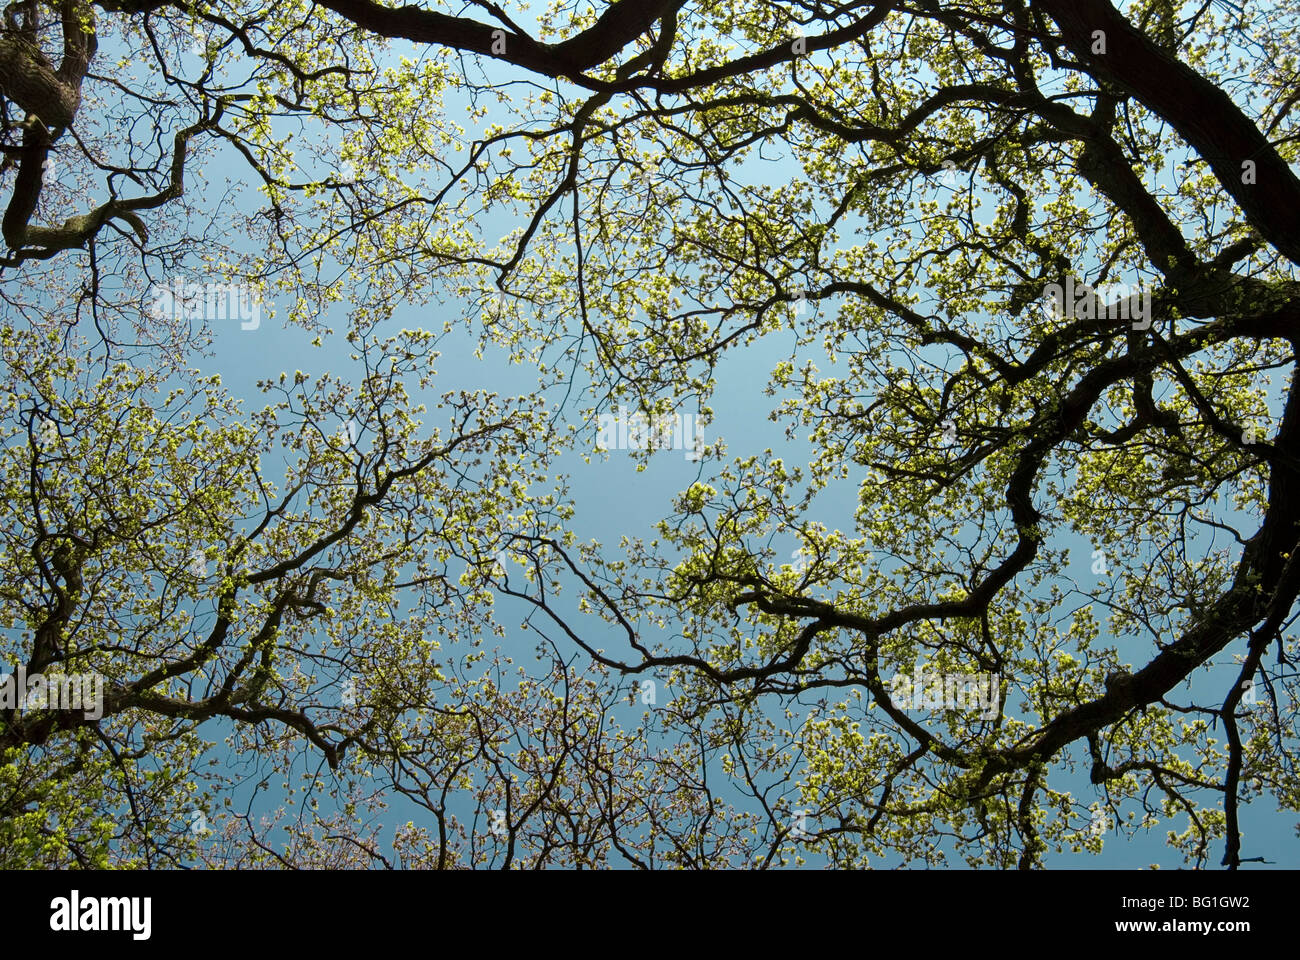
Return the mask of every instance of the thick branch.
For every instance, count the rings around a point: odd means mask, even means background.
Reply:
[[[1237,202],[1248,220],[1274,248],[1294,262],[1300,264],[1300,182],[1253,121],[1245,115],[1223,90],[1168,53],[1130,23],[1106,0],[1040,0],[1039,5],[1057,23],[1068,46],[1097,76],[1119,86],[1166,120],[1210,165],[1221,185]],[[1248,160],[1254,163],[1254,182],[1243,182],[1243,164]],[[1104,53],[1092,53],[1096,31],[1104,35]]]
[[[553,77],[576,77],[585,70],[605,62],[638,37],[646,33],[657,20],[681,7],[684,0],[620,0],[610,5],[592,27],[558,44],[541,43],[527,35],[471,20],[410,6],[388,7],[369,0],[320,0],[321,5],[377,35],[445,46],[469,52],[493,56],[532,71]]]

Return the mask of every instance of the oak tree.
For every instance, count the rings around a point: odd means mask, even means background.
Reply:
[[[840,866],[961,863],[1025,868],[1157,828],[1186,863],[1235,867],[1265,855],[1242,830],[1250,800],[1297,810],[1293,609],[1300,587],[1300,412],[1293,388],[1300,295],[1297,12],[1284,5],[1091,0],[763,0],[646,0],[538,5],[25,0],[6,7],[0,64],[5,313],[3,643],[30,672],[96,671],[107,679],[103,719],[41,709],[3,712],[0,847],[13,862],[156,865],[197,857],[228,864],[760,866],[810,858]],[[708,410],[726,370],[749,370],[760,349],[784,352],[752,397],[783,430],[767,450],[707,446],[700,474],[646,537],[578,543],[558,461],[592,453],[598,416],[623,405],[650,418]],[[263,385],[266,408],[242,413],[202,365],[214,318],[149,309],[158,289],[180,274],[251,289],[327,344],[344,337],[364,374],[296,373]],[[538,372],[537,399],[449,393],[433,412],[412,395],[434,389],[435,346],[458,328]],[[487,646],[505,602],[525,610],[540,658],[527,669]],[[645,679],[673,688],[673,698],[625,725],[614,708]],[[240,792],[239,757],[283,810],[263,817]],[[402,330],[395,313],[437,304],[452,317],[436,329]],[[213,773],[200,760],[214,722],[235,765]],[[988,711],[953,702],[962,685],[996,695]],[[933,700],[908,692],[907,676],[945,678]],[[854,489],[851,514],[825,506],[843,484]],[[352,705],[322,696],[362,676]],[[391,810],[417,810],[394,834]]]

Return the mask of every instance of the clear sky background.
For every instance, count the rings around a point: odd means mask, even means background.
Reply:
[[[565,456],[558,467],[570,476],[572,495],[578,509],[572,527],[580,540],[599,539],[613,555],[621,536],[654,537],[653,523],[672,512],[672,499],[697,479],[707,479],[714,465],[689,461],[679,450],[657,451],[646,470],[639,472],[626,452],[616,451],[587,463],[576,452]],[[312,333],[283,326],[286,304],[273,304],[280,316],[264,317],[258,330],[241,330],[237,321],[218,322],[212,357],[193,361],[206,372],[220,373],[225,387],[252,411],[265,402],[255,383],[300,368],[313,377],[326,372],[355,381],[360,367],[348,359],[349,347],[340,334],[327,338],[321,348],[311,346]],[[803,440],[790,442],[767,415],[780,399],[763,396],[772,366],[790,355],[792,335],[789,331],[731,353],[719,369],[717,391],[710,402],[716,415],[705,431],[708,440],[723,439],[728,460],[772,450],[789,462],[807,462],[809,447]],[[530,394],[537,390],[537,369],[510,364],[499,351],[475,358],[476,343],[461,326],[442,340],[437,389],[423,400],[450,389],[489,389],[505,395]],[[1139,868],[1158,862],[1167,868],[1181,865],[1181,859],[1164,844],[1165,831],[1175,824],[1163,823],[1132,841],[1110,833],[1101,856],[1048,854],[1048,867]],[[1297,865],[1293,818],[1278,811],[1271,796],[1242,809],[1245,855],[1266,853],[1280,866]],[[828,486],[807,518],[833,529],[852,529],[857,480]],[[391,327],[440,329],[445,318],[473,313],[472,305],[451,303],[437,309],[412,307],[395,315]],[[206,168],[209,179],[231,173],[245,209],[257,208],[259,200],[229,151]],[[1097,578],[1091,571],[1093,543],[1068,538],[1063,542],[1071,549],[1071,575],[1088,590]],[[776,183],[801,175],[797,164],[787,157],[752,167],[752,176]],[[1101,797],[1084,770],[1052,780],[1055,786],[1067,787],[1084,803]],[[621,642],[599,619],[589,617],[581,623],[585,638],[614,649]],[[537,637],[512,630],[502,647],[513,655],[530,656]],[[420,814],[397,803],[390,812],[388,828]],[[1194,685],[1210,684],[1218,692],[1226,687],[1222,669],[1211,680],[1200,671]],[[326,321],[338,332],[346,329],[346,319],[342,307]],[[452,100],[449,109],[458,123],[467,124],[461,106]],[[798,543],[774,544],[780,556],[790,557]],[[629,726],[642,707],[627,707],[620,719]],[[814,362],[825,371],[831,358],[815,355]],[[598,424],[583,424],[594,443]],[[1143,651],[1133,650],[1131,660],[1145,663]],[[1211,866],[1223,852],[1219,842],[1212,852]],[[519,616],[502,615],[503,624],[518,623]],[[501,120],[491,109],[484,124]],[[518,225],[503,220],[501,233]],[[1007,710],[1018,712],[1013,695]],[[1180,832],[1185,826],[1181,817],[1174,822]],[[220,741],[215,723],[209,735]],[[814,309],[835,310],[828,302]],[[219,184],[208,192],[220,195]]]

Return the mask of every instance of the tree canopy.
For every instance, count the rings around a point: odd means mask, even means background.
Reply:
[[[1293,389],[1300,315],[1300,11],[1285,4],[1098,0],[622,0],[548,5],[18,0],[0,26],[3,377],[0,626],[11,671],[104,677],[102,717],[42,704],[0,707],[0,864],[70,866],[710,866],[956,864],[1024,868],[1156,830],[1175,864],[1236,866],[1265,857],[1246,829],[1261,806],[1298,810],[1294,618],[1300,583],[1300,409]],[[762,449],[712,439],[655,528],[590,541],[573,532],[584,510],[562,472],[581,458],[666,456],[645,425],[713,415],[722,380],[735,370],[774,425]],[[233,396],[209,361],[238,319],[248,334],[286,323],[316,343],[254,397]],[[439,389],[440,347],[458,339],[537,373],[531,394]],[[625,450],[598,453],[597,424],[623,410],[640,417]],[[341,343],[358,375],[328,368],[327,350]],[[852,510],[828,509],[832,490],[849,488]]]

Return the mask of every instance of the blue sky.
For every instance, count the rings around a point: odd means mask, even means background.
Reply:
[[[654,537],[654,522],[673,512],[672,500],[696,479],[707,478],[713,464],[691,462],[676,449],[657,452],[643,472],[623,451],[585,461],[575,452],[564,456],[557,467],[571,478],[571,496],[578,509],[572,528],[581,540],[593,538],[605,543],[607,557],[615,554],[620,536]],[[310,345],[315,334],[283,325],[286,304],[275,304],[279,317],[264,317],[257,330],[241,330],[237,321],[218,322],[211,357],[193,361],[206,373],[220,373],[225,387],[251,411],[265,402],[255,383],[300,368],[312,376],[327,372],[355,381],[360,367],[349,359],[350,347],[337,332],[319,347]],[[716,414],[705,431],[710,440],[717,435],[727,444],[727,460],[757,454],[768,448],[791,463],[807,462],[809,451],[806,441],[786,441],[783,429],[767,417],[779,400],[762,394],[774,364],[790,356],[792,337],[788,331],[729,354],[718,373],[718,388],[710,403]],[[481,360],[474,355],[478,345],[461,326],[443,338],[436,391],[485,389],[505,395],[532,394],[537,390],[537,369],[510,363],[500,351],[489,350]],[[1047,864],[1054,867],[1141,868],[1157,862],[1169,868],[1180,862],[1164,844],[1165,822],[1131,842],[1111,835],[1101,855],[1048,855]],[[1295,865],[1293,818],[1277,811],[1270,797],[1243,809],[1246,855],[1266,852],[1282,866]],[[830,529],[852,529],[857,479],[830,485],[818,498],[807,519],[824,523]],[[427,308],[400,309],[391,322],[392,329],[428,327],[438,330],[446,312],[472,315],[472,305],[451,303],[439,308],[436,316]],[[1071,574],[1087,590],[1096,581],[1091,569],[1093,544],[1067,535],[1058,542],[1071,550]],[[801,171],[790,157],[749,168],[758,182],[797,178]],[[1099,796],[1084,770],[1054,778],[1053,786],[1070,788],[1085,803]],[[512,629],[502,648],[517,654],[533,649],[536,639]],[[1199,672],[1191,690],[1220,690],[1227,667],[1207,677]],[[242,192],[238,206],[254,210],[261,200],[247,180],[235,180]],[[342,307],[324,319],[338,332],[347,328]],[[799,544],[793,540],[775,545],[779,556],[789,557]],[[583,626],[597,639],[607,627],[593,618]],[[212,175],[239,169],[222,162],[209,162]],[[810,357],[825,372],[830,359],[804,351],[799,356]],[[408,817],[399,803],[389,819],[403,823]],[[489,226],[504,233],[518,224],[504,221]],[[1131,658],[1139,664],[1149,651],[1134,650]],[[593,441],[599,424],[586,423],[587,434]],[[623,721],[630,724],[638,708],[629,707]],[[548,401],[559,403],[563,393],[554,390]],[[1211,859],[1212,867],[1223,850],[1218,843]],[[449,103],[462,123],[461,104]],[[502,623],[515,624],[519,617],[501,616]],[[583,403],[572,401],[569,416]],[[490,111],[486,124],[500,119]],[[834,310],[828,302],[817,309]]]
[[[654,537],[653,523],[672,512],[672,500],[712,465],[690,461],[678,450],[658,451],[643,472],[620,450],[587,462],[575,453],[566,455],[557,466],[571,478],[571,496],[578,509],[571,527],[582,541],[593,537],[606,545],[606,556],[615,555],[620,536]],[[218,333],[212,359],[201,366],[207,371],[220,373],[226,388],[252,408],[262,401],[254,383],[300,367],[311,374],[327,371],[343,377],[356,372],[341,337],[328,338],[320,349],[310,345],[311,334],[265,320],[257,331],[242,331],[232,322]],[[782,429],[766,418],[774,399],[761,393],[774,362],[788,355],[788,344],[766,341],[733,354],[720,370],[714,420],[705,430],[710,441],[719,436],[727,444],[727,459],[755,454],[769,447],[792,462],[807,461],[808,443],[785,441]],[[474,356],[475,342],[460,328],[442,340],[437,391],[487,389],[510,395],[536,390],[536,369],[512,365],[500,355]],[[1168,824],[1164,823],[1130,841],[1112,834],[1100,855],[1050,854],[1048,866],[1086,868],[1144,868],[1151,864],[1178,865],[1163,841]],[[1291,820],[1269,797],[1242,809],[1246,851],[1268,851],[1282,867],[1293,863],[1283,851],[1294,849]],[[809,518],[845,530],[850,529],[856,500],[853,482],[833,484],[820,496]],[[1095,579],[1092,570],[1092,544],[1068,535],[1072,575],[1087,589]],[[1053,786],[1070,789],[1084,804],[1100,797],[1083,769],[1073,774],[1058,773]],[[501,616],[512,631],[501,648],[515,656],[528,655],[537,640],[513,627],[520,617]],[[584,639],[599,641],[607,635],[611,650],[620,642],[602,622],[590,617],[582,624]],[[1198,672],[1192,692],[1222,689],[1224,672],[1213,681]],[[393,327],[416,327],[427,320],[415,310],[393,318]],[[778,555],[789,556],[799,545],[794,539],[777,545]],[[632,725],[639,706],[619,710],[620,721]],[[400,802],[392,809],[393,821],[405,821]],[[661,687],[660,704],[672,696]],[[596,423],[586,426],[594,440]],[[344,328],[342,316],[332,326]]]

